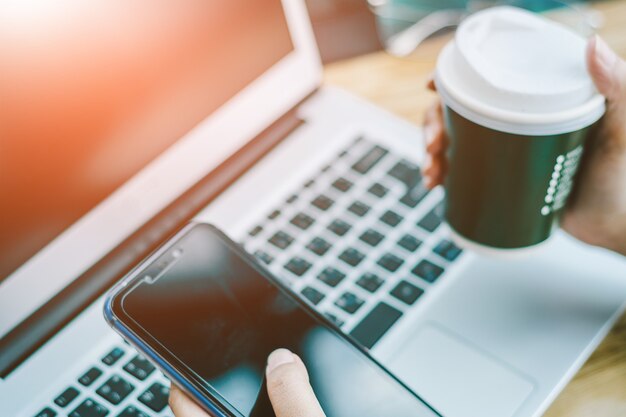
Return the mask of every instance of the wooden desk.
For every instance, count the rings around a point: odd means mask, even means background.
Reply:
[[[421,124],[424,111],[434,99],[434,94],[425,90],[425,84],[434,67],[437,54],[450,37],[445,37],[432,40],[422,45],[412,58],[402,59],[394,58],[382,52],[332,64],[326,67],[325,80],[328,85],[336,85],[366,98],[388,110],[417,124]],[[595,416],[609,417],[626,416],[626,315],[624,315],[601,345],[552,405],[546,413],[545,417],[572,417]],[[603,13],[605,21],[599,34],[623,56],[626,56],[626,0],[599,3],[594,6]]]

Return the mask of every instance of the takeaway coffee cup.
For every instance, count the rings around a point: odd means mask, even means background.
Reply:
[[[596,92],[585,65],[586,40],[569,29],[539,15],[509,6],[485,9],[469,17],[460,26],[453,40],[446,45],[438,59],[435,75],[435,82],[442,101],[445,123],[450,142],[448,150],[449,167],[445,183],[446,193],[445,216],[455,238],[462,246],[497,254],[518,253],[545,242],[551,235],[570,192],[583,150],[584,141],[605,111],[605,99]]]

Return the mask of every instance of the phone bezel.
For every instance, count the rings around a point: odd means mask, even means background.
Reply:
[[[144,279],[143,273],[195,228],[206,228],[219,237],[229,248],[246,261],[264,278],[274,285],[286,296],[302,308],[315,320],[323,325],[343,341],[366,356],[379,370],[394,380],[437,416],[442,416],[434,408],[384,367],[354,340],[344,333],[331,321],[316,311],[284,284],[276,278],[253,256],[232,240],[223,232],[212,224],[192,222],[184,227],[133,269],[108,292],[104,304],[104,317],[111,327],[145,356],[179,387],[198,402],[207,412],[216,417],[245,417],[221,395],[177,358],[174,354],[164,347],[148,332],[144,329],[131,317],[127,315],[122,306],[123,298],[127,294]]]

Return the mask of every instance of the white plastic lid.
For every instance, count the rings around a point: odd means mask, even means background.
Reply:
[[[502,6],[484,10],[469,17],[460,26],[453,41],[448,44],[439,56],[435,80],[445,103],[458,113],[472,121],[496,130],[528,135],[546,135],[576,131],[593,123],[601,117],[605,110],[604,99],[595,89],[586,68],[585,57],[586,40],[582,37],[564,26],[534,13],[510,6]]]

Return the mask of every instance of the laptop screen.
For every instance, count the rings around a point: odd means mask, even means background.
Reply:
[[[142,73],[134,79],[126,77],[124,84],[102,88],[114,74],[104,68],[92,72],[93,83],[81,87],[94,89],[94,96],[79,106],[85,111],[75,120],[61,120],[49,124],[49,129],[30,129],[30,125],[40,123],[35,112],[23,111],[34,118],[22,128],[19,117],[6,117],[6,123],[0,123],[1,150],[0,159],[0,282],[173,144],[180,136],[159,137],[141,134],[142,128],[125,131],[139,133],[124,135],[118,125],[133,123],[132,115],[137,115],[135,123],[158,124],[158,118],[144,118],[145,114],[159,114],[153,109],[168,103],[179,103],[178,109],[167,112],[169,126],[178,117],[178,128],[182,134],[211,113],[294,49],[280,0],[200,1],[187,1],[171,6],[171,22],[184,21],[182,25],[169,24],[166,16],[160,30],[165,31],[156,41],[166,39],[162,45],[146,42],[149,33],[161,20],[147,15],[144,30],[128,31],[127,36],[110,50],[92,50],[96,62],[102,54],[110,54],[113,60],[124,56],[117,48],[128,51],[128,62],[136,62],[137,66],[128,70]],[[59,99],[58,106],[76,106],[71,97],[64,96]],[[74,78],[67,74],[68,96],[73,92]],[[125,69],[124,65],[112,62],[112,69]],[[73,129],[63,129],[64,125],[79,126]],[[182,11],[188,4],[187,17]],[[65,63],[69,69],[72,61]],[[98,131],[92,126],[102,126]],[[79,91],[77,97],[84,98]]]

